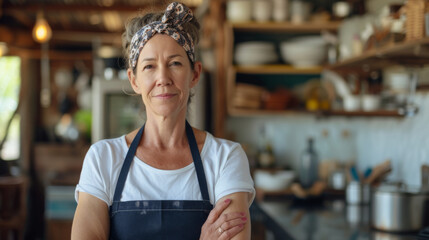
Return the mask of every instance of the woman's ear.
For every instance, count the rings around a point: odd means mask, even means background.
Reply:
[[[199,82],[201,73],[202,71],[202,63],[198,61],[197,60],[194,64],[193,78],[192,79],[190,84],[190,88],[193,88]]]
[[[136,76],[134,74],[132,69],[130,68],[128,68],[127,71],[128,78],[133,89],[136,94],[140,94],[140,91],[137,80],[136,81]]]

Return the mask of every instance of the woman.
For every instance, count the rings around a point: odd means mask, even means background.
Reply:
[[[130,21],[123,36],[123,43],[128,59],[128,76],[132,87],[136,93],[141,95],[146,110],[147,120],[143,127],[118,138],[99,141],[92,145],[85,158],[79,183],[76,189],[76,197],[78,204],[73,222],[72,239],[250,239],[249,206],[255,195],[246,155],[238,143],[216,138],[209,133],[190,127],[185,118],[191,89],[198,83],[202,67],[200,62],[195,61],[194,46],[198,40],[199,25],[188,8],[181,3],[171,3],[163,14],[148,14]]]

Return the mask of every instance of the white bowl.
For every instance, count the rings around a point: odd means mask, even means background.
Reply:
[[[245,42],[237,44],[234,57],[237,64],[244,65],[259,65],[272,63],[277,61],[278,59],[277,53],[275,51],[275,47],[273,43],[269,42],[255,42]]]
[[[308,36],[304,37],[300,37],[284,42],[280,44],[281,55],[284,61],[289,63],[296,67],[312,67],[320,65],[326,60],[327,54],[327,42],[320,36]]]
[[[254,173],[255,183],[256,187],[260,188],[267,191],[277,191],[286,189],[292,182],[293,181],[295,177],[295,173],[292,171],[283,170],[281,171],[277,171],[273,173],[263,170],[256,170]]]

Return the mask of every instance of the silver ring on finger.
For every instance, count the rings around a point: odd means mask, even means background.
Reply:
[[[220,226],[218,229],[219,235],[221,235],[224,231]]]

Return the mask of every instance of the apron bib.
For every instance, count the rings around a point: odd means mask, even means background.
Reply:
[[[199,185],[203,200],[152,200],[130,201],[121,202],[120,200],[129,169],[135,155],[137,147],[141,139],[145,125],[143,125],[133,140],[128,151],[119,176],[114,195],[113,203],[110,207],[110,239],[134,239],[182,239],[186,240],[195,239],[199,239],[201,232],[201,228],[213,207],[209,200],[209,197],[205,175],[197,144],[191,127],[186,120],[186,133],[195,167]]]

